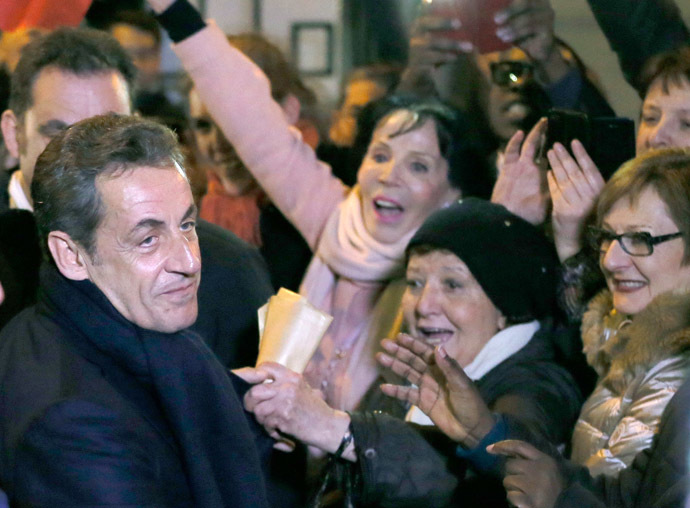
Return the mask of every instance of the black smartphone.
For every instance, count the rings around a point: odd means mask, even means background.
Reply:
[[[548,121],[546,149],[550,149],[556,141],[570,150],[572,140],[576,139],[581,142],[606,181],[625,162],[635,157],[635,127],[632,119],[621,117],[590,117],[584,113],[570,110],[553,108],[547,114]]]
[[[600,171],[604,179],[608,180],[615,171],[623,164],[636,156],[636,135],[634,122],[631,118],[617,117],[595,117],[590,120],[590,146],[587,150]]]

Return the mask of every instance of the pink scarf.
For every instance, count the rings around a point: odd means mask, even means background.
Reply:
[[[319,239],[315,254],[299,290],[315,306],[334,315],[334,319],[305,373],[312,386],[322,389],[330,405],[342,409],[353,410],[380,373],[374,357],[380,339],[388,336],[399,323],[399,310],[401,298],[405,287],[402,277],[404,273],[404,251],[414,232],[409,233],[393,244],[382,244],[370,236],[363,223],[359,190],[356,186],[329,218]],[[333,305],[337,287],[341,301],[338,309]],[[338,361],[337,351],[347,350],[347,357]],[[352,305],[347,300],[343,306],[342,297],[348,293],[352,299]],[[329,366],[334,359],[340,363],[334,368]]]

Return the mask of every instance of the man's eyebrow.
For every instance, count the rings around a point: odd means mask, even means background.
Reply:
[[[57,119],[53,119],[39,126],[38,131],[42,136],[51,137],[69,127],[67,123]]]
[[[165,223],[159,219],[147,218],[149,219],[144,219],[140,221],[134,226],[130,232],[130,234],[134,234],[138,231],[142,229],[153,229],[162,227]]]
[[[184,221],[192,217],[196,218],[198,214],[198,210],[196,205],[195,204],[191,204],[183,216],[182,221]]]
[[[165,222],[161,220],[150,218],[140,220],[131,230],[129,235],[135,235],[139,230],[146,229],[153,229],[160,228],[165,226]],[[195,204],[191,204],[186,211],[182,218],[181,222],[183,222],[191,217],[196,218],[197,214],[197,208]]]

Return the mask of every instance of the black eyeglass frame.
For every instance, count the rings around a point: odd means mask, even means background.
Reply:
[[[624,252],[631,256],[640,257],[644,257],[651,256],[654,251],[654,246],[681,237],[684,233],[680,231],[670,234],[654,236],[647,232],[631,232],[619,234],[615,234],[606,230],[592,226],[588,227],[588,239],[590,244],[595,251],[601,252],[605,252],[601,247],[602,240],[605,239],[612,243],[616,239]],[[632,253],[626,247],[623,238],[634,238],[642,241],[646,244],[649,251],[647,254]]]
[[[534,75],[534,65],[528,61],[507,60],[507,61],[490,62],[490,73],[492,82],[499,86],[505,87],[513,85],[518,86],[529,80]],[[511,74],[515,76],[516,80],[511,80],[509,77]]]

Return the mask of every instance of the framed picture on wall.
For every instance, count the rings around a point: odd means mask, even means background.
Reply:
[[[333,74],[333,57],[334,45],[332,24],[327,22],[296,22],[291,25],[291,53],[296,67],[300,74],[310,76],[323,76]]]

